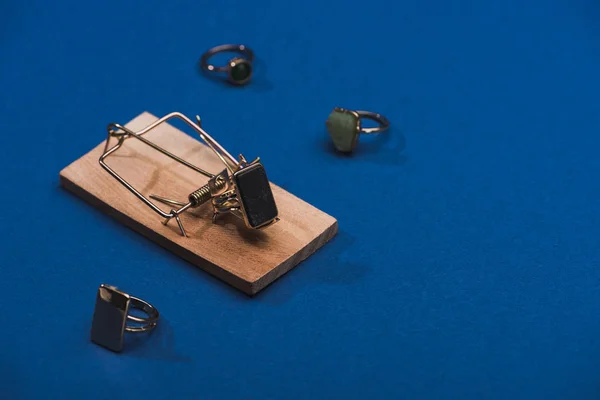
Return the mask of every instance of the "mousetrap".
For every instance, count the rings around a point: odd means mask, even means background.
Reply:
[[[265,168],[259,159],[249,162],[241,155],[235,159],[202,128],[199,119],[195,122],[179,113],[172,113],[160,119],[148,113],[143,113],[124,126],[116,124],[108,125],[108,139],[60,172],[60,181],[64,187],[131,228],[193,264],[248,294],[255,294],[300,263],[322,246],[337,233],[337,223],[335,219],[268,181]],[[169,124],[174,118],[184,122],[206,145]]]

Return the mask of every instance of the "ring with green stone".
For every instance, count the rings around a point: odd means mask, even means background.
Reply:
[[[360,134],[380,133],[388,129],[390,125],[389,120],[380,114],[368,111],[358,111],[345,109],[336,107],[329,116],[326,122],[326,127],[336,149],[341,152],[349,153],[353,151],[357,144]],[[378,126],[366,128],[361,127],[361,119],[368,119],[376,122]]]
[[[226,44],[211,48],[201,56],[200,63],[202,70],[210,73],[215,72],[225,72],[227,75],[227,80],[234,85],[243,85],[249,82],[252,75],[252,63],[254,59],[254,54],[252,50],[245,45],[231,44]],[[236,53],[239,55],[230,59],[226,66],[216,66],[209,63],[209,59],[216,54],[226,52]]]

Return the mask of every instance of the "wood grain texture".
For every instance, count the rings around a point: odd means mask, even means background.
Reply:
[[[252,231],[243,227],[243,223],[232,216],[221,217],[217,224],[211,223],[212,209],[208,203],[181,216],[189,238],[182,237],[174,220],[164,227],[162,218],[145,205],[100,166],[98,160],[104,148],[104,142],[61,171],[60,176],[61,183],[64,187],[115,218],[174,253],[222,280],[250,295],[255,294],[297,265],[316,251],[337,233],[337,220],[275,185],[270,183],[278,206],[281,221],[263,231]],[[187,199],[188,194],[206,183],[208,179],[163,155],[135,139],[128,139],[122,148],[105,160],[111,167],[144,195],[155,194],[183,201]],[[200,142],[170,125],[164,124],[144,135],[150,140],[202,168],[214,173],[223,170],[224,166],[211,150]],[[126,125],[135,132],[158,119],[152,114],[143,113]],[[167,212],[171,209],[165,205],[162,209]]]

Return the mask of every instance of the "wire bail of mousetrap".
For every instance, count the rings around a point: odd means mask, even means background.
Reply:
[[[100,165],[147,206],[162,217],[165,225],[174,218],[178,225],[182,236],[187,236],[180,215],[188,209],[197,207],[210,201],[213,208],[213,223],[220,214],[231,214],[243,220],[246,227],[250,229],[261,229],[269,226],[278,221],[278,211],[266,172],[259,158],[249,163],[240,153],[238,160],[232,156],[201,127],[200,117],[196,116],[196,123],[179,112],[172,112],[137,132],[115,123],[108,124],[108,135],[104,151],[99,160]],[[123,178],[106,163],[106,159],[122,147],[126,140],[134,138],[202,175],[209,178],[208,183],[189,194],[187,201],[180,201],[153,194],[146,197]],[[147,132],[172,119],[180,119],[196,131],[204,142],[208,145],[224,164],[226,168],[217,174],[210,173],[171,153],[144,137]],[[153,200],[174,207],[168,212],[164,212]],[[117,143],[110,148],[111,138],[117,139]]]

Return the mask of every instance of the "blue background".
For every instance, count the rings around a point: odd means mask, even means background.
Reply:
[[[600,180],[600,23],[600,4],[595,0],[421,1],[390,0],[218,1],[1,1],[0,6],[0,130],[3,140],[0,205],[2,212],[0,397],[4,399],[51,398],[165,398],[246,399],[369,398],[438,399],[597,399],[600,395]],[[262,157],[271,180],[339,219],[340,233],[330,244],[256,297],[251,299],[149,242],[59,187],[58,171],[102,141],[108,121],[125,123],[146,109],[158,116],[174,111],[203,116],[204,127],[233,152]],[[153,302],[164,315],[163,325],[147,340],[132,340],[123,354],[116,355],[88,342],[96,289],[104,281]],[[352,157],[337,156],[328,145],[324,122],[333,106],[378,111],[394,124],[390,134],[364,140]],[[197,61],[206,48],[231,41],[250,45],[259,57],[252,85],[233,88],[198,74]]]

